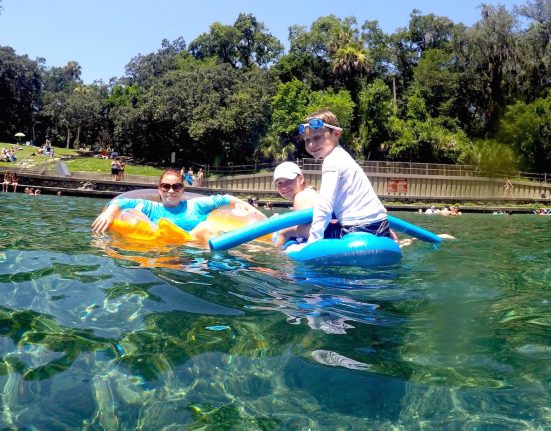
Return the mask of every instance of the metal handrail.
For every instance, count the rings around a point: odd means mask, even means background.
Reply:
[[[484,176],[525,179],[546,183],[551,181],[551,174],[547,173],[532,173],[520,171],[497,171],[490,174],[483,172],[479,167],[472,165],[459,165],[428,163],[410,162],[370,161],[365,161],[359,160],[359,165],[368,173],[392,174],[397,175],[452,176]],[[193,165],[202,167],[208,175],[219,175],[226,176],[256,173],[264,169],[272,170],[279,163],[275,162],[273,163],[263,163],[244,165],[216,166],[208,165]],[[303,171],[320,171],[323,161],[309,158],[303,158],[295,161]]]

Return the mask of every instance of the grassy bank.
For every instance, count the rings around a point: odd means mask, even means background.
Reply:
[[[40,166],[46,163],[54,163],[60,160],[66,164],[70,171],[77,172],[110,173],[110,167],[111,161],[107,159],[98,158],[88,153],[83,153],[73,149],[69,149],[54,147],[55,153],[55,158],[37,154],[38,147],[21,145],[22,146],[16,146],[6,143],[0,143],[0,148],[15,149],[15,155],[17,159],[16,163],[10,162],[0,162],[0,167],[15,168],[19,167],[23,164],[29,167]],[[126,165],[125,172],[130,175],[157,176],[164,170],[150,166],[127,163]]]

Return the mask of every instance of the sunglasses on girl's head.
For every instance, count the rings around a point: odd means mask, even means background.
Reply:
[[[167,192],[171,189],[176,192],[177,192],[183,189],[183,184],[181,183],[176,183],[172,184],[168,183],[160,183],[159,187],[163,192]]]
[[[310,122],[298,125],[298,131],[299,135],[301,135],[305,133],[305,131],[306,127],[310,127],[312,129],[319,129],[325,126],[326,127],[336,130],[342,130],[340,127],[334,126],[326,123],[322,120],[318,118],[315,118],[308,121]]]

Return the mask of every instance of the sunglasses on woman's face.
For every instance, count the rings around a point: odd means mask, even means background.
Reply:
[[[167,192],[171,190],[171,188],[174,192],[178,192],[183,189],[183,184],[181,183],[176,183],[172,184],[168,183],[160,183],[159,187],[163,192]]]

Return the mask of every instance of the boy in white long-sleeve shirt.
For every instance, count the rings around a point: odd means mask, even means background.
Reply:
[[[309,115],[299,127],[299,131],[305,142],[306,151],[316,159],[324,159],[322,166],[322,178],[318,202],[314,209],[313,219],[308,240],[309,243],[323,238],[325,230],[334,213],[341,226],[341,237],[352,232],[366,232],[381,236],[391,236],[385,208],[380,201],[364,171],[344,149],[339,145],[339,138],[342,132],[335,115],[326,109]]]

